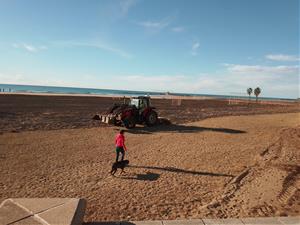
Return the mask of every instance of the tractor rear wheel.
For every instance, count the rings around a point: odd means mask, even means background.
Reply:
[[[150,111],[147,116],[146,118],[146,122],[147,126],[152,126],[156,124],[158,120],[158,117],[156,112],[154,111]]]

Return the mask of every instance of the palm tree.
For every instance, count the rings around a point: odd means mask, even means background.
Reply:
[[[249,96],[249,102],[250,100],[250,95],[251,95],[253,90],[251,89],[253,88],[249,88],[248,87],[247,92]]]
[[[261,90],[258,86],[256,89],[255,87],[254,93],[256,97],[256,103],[258,101],[258,97],[261,92]]]

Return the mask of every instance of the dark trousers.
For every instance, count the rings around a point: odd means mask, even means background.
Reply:
[[[123,161],[124,160],[125,152],[123,148],[124,147],[116,147],[116,162],[118,162],[120,152],[122,154],[122,158],[121,161]]]

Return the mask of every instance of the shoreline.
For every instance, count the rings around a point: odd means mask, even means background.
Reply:
[[[0,92],[0,95],[20,95],[39,96],[61,96],[80,97],[97,97],[104,98],[102,97],[113,98],[124,98],[122,97],[128,98],[133,97],[132,95],[128,95],[108,94],[87,94],[67,93],[44,93],[26,92]],[[189,96],[171,95],[148,95],[152,98],[159,99],[223,99],[221,98],[205,96]]]

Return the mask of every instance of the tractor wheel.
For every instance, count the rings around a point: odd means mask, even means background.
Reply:
[[[129,129],[134,128],[136,125],[135,121],[133,117],[130,117],[123,120],[123,122],[124,126]]]
[[[146,122],[147,126],[152,126],[156,124],[158,120],[158,117],[156,112],[154,111],[150,111],[152,112],[149,112],[146,118]]]

